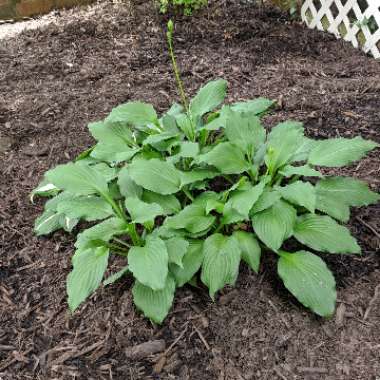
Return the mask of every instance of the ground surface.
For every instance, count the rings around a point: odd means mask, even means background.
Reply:
[[[46,169],[73,157],[92,143],[86,129],[87,122],[99,119],[119,103],[134,99],[152,102],[158,110],[164,110],[177,95],[163,37],[164,21],[149,8],[150,2],[141,1],[132,7],[127,4],[96,6],[90,19],[81,13],[72,21],[43,30],[29,31],[14,39],[0,41],[0,312],[0,376],[1,380],[52,379],[213,379],[217,380],[266,379],[376,379],[380,374],[380,260],[379,252],[380,205],[354,211],[350,227],[363,249],[363,257],[330,256],[327,261],[337,277],[339,297],[337,315],[328,321],[317,318],[298,305],[277,280],[271,255],[265,255],[260,275],[256,275],[243,268],[236,289],[226,289],[214,305],[203,290],[185,289],[177,293],[176,304],[163,326],[154,327],[137,313],[132,306],[129,281],[98,291],[72,318],[68,315],[65,299],[65,278],[70,269],[70,257],[73,251],[73,238],[60,232],[49,238],[35,238],[32,232],[33,221],[41,210],[42,203],[30,204],[28,195]],[[185,81],[190,93],[207,80],[224,76],[229,82],[229,100],[265,96],[279,100],[280,107],[267,120],[270,126],[277,121],[292,118],[304,121],[309,135],[322,138],[330,136],[362,136],[380,142],[380,64],[334,38],[289,23],[277,12],[222,1],[195,18],[177,21],[175,45]],[[378,150],[360,164],[339,172],[367,180],[375,191],[380,189],[380,161]],[[154,340],[163,340],[169,351],[148,357],[131,357],[130,348]]]

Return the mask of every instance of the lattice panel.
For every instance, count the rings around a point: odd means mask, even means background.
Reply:
[[[362,48],[366,53],[370,53],[376,58],[380,58],[380,0],[304,0],[301,10],[302,18],[310,28],[315,28],[335,34],[337,38],[341,38],[352,43],[356,47]]]

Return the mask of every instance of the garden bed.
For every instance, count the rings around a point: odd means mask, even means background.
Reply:
[[[225,289],[214,305],[204,289],[186,288],[178,292],[173,309],[162,326],[153,326],[136,311],[132,304],[129,280],[124,281],[99,291],[70,318],[66,304],[65,283],[73,250],[73,237],[59,232],[48,238],[35,238],[31,228],[43,204],[31,205],[28,196],[46,169],[68,160],[93,143],[87,131],[87,123],[102,118],[116,105],[134,99],[150,102],[162,112],[177,94],[164,37],[165,18],[158,16],[147,1],[126,4],[97,6],[89,18],[84,12],[40,31],[28,31],[13,39],[0,41],[0,231],[0,378],[4,380],[25,379],[274,379],[374,379],[380,375],[380,288],[380,205],[354,210],[349,227],[363,249],[363,256],[324,255],[338,282],[338,306],[336,316],[329,321],[318,318],[297,303],[279,283],[271,257],[264,254],[262,270],[257,276],[244,267],[236,289]],[[191,94],[210,78],[223,77],[229,81],[229,101],[263,96],[278,100],[278,107],[266,119],[270,126],[281,120],[294,119],[303,121],[308,135],[316,138],[361,136],[380,143],[380,64],[342,41],[288,22],[283,15],[273,10],[226,2],[217,2],[197,17],[177,19],[175,45],[185,84]],[[374,190],[380,190],[380,162],[378,149],[356,165],[334,172],[366,180]],[[164,340],[168,352],[149,356],[132,354],[131,347],[154,340]]]

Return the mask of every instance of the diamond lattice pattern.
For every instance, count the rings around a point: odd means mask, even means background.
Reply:
[[[315,28],[335,34],[337,38],[341,38],[352,43],[356,47],[362,48],[366,53],[370,53],[376,58],[380,58],[380,0],[304,0],[301,10],[302,18],[310,28]]]

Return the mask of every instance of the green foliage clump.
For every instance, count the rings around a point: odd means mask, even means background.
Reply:
[[[363,182],[349,177],[323,176],[318,167],[341,167],[358,160],[378,145],[361,137],[314,140],[304,136],[304,126],[295,120],[278,123],[269,133],[259,119],[274,103],[264,98],[224,105],[227,83],[221,79],[208,82],[188,103],[177,69],[171,40],[173,25],[170,21],[168,32],[169,48],[183,105],[174,103],[168,111],[159,117],[152,105],[141,102],[131,102],[117,106],[104,120],[89,124],[89,130],[97,143],[71,162],[49,170],[41,184],[33,191],[33,195],[52,197],[46,202],[44,212],[35,222],[36,235],[45,235],[61,229],[71,232],[81,220],[90,223],[77,237],[72,263],[73,268],[67,279],[68,304],[72,312],[102,284],[109,285],[129,275],[134,278],[132,293],[135,305],[152,321],[161,324],[170,310],[176,289],[188,283],[195,284],[199,278],[208,289],[211,298],[226,285],[235,285],[241,261],[258,273],[262,251],[272,252],[278,257],[278,273],[288,290],[304,305],[320,316],[331,316],[335,308],[336,294],[334,277],[320,257],[308,250],[338,254],[359,254],[360,247],[343,223],[349,220],[351,206],[358,207],[376,203],[380,197]],[[125,258],[125,266],[104,279],[111,254]],[[292,238],[301,248],[294,253],[283,247]]]
[[[226,285],[235,284],[241,259],[256,273],[259,269],[262,248],[278,255],[278,272],[287,287],[299,301],[321,316],[333,314],[336,296],[334,278],[322,260],[314,253],[304,250],[291,253],[281,248],[290,237],[315,251],[345,254],[358,254],[361,248],[341,222],[348,222],[350,206],[362,206],[379,201],[379,195],[369,190],[363,182],[349,177],[324,177],[317,167],[339,167],[356,161],[377,144],[358,137],[352,139],[342,138],[314,141],[304,136],[302,123],[292,121],[280,123],[267,133],[259,118],[274,103],[264,98],[219,107],[226,95],[226,81],[216,80],[205,85],[190,102],[187,110],[176,103],[159,118],[151,104],[132,102],[118,106],[102,121],[89,124],[89,131],[98,142],[73,162],[48,170],[42,183],[33,194],[54,196],[45,205],[45,212],[36,220],[35,230],[38,235],[48,234],[60,228],[71,231],[81,220],[98,223],[78,234],[75,253],[72,259],[73,269],[67,280],[68,303],[72,312],[94,291],[101,285],[111,253],[125,257],[126,266],[103,281],[108,285],[127,275],[135,278],[135,284],[132,291],[136,306],[155,322],[161,323],[170,309],[176,288],[193,281],[199,270],[202,283],[208,287],[211,298]]]
[[[188,16],[192,16],[193,12],[207,6],[208,2],[208,0],[159,0],[159,5],[161,14],[162,13],[167,13],[170,7],[171,8],[179,8],[183,9],[183,13]]]

